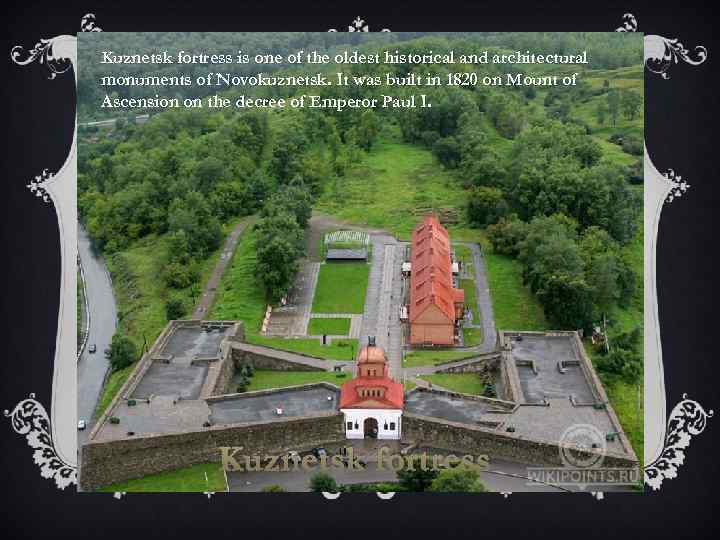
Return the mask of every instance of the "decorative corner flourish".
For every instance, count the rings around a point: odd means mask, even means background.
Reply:
[[[81,32],[100,32],[103,30],[96,25],[96,16],[92,13],[88,13],[82,17],[81,22]]]
[[[77,468],[67,463],[58,456],[51,433],[50,422],[47,412],[43,405],[35,399],[35,394],[30,394],[28,398],[23,400],[15,406],[12,412],[4,411],[5,416],[11,419],[11,423],[14,430],[21,435],[25,435],[29,446],[34,450],[33,455],[34,462],[39,466],[43,478],[54,480],[58,488],[63,490],[68,486],[77,482]]]
[[[616,32],[637,32],[638,25],[636,17],[630,13],[625,13],[622,17],[622,22],[621,26],[615,29]]]
[[[681,60],[694,66],[704,63],[708,55],[707,48],[701,45],[696,46],[692,51],[688,49],[676,38],[672,39],[657,35],[648,35],[644,37],[645,53],[645,65],[648,70],[666,79],[670,78],[668,71],[673,64],[677,64]],[[638,28],[637,18],[632,13],[625,13],[622,17],[622,24],[614,30],[617,32],[637,32]]]
[[[673,409],[668,420],[664,448],[660,455],[652,464],[645,468],[644,472],[645,484],[649,485],[654,490],[659,490],[664,479],[672,479],[677,477],[677,470],[685,461],[685,449],[689,446],[692,437],[703,432],[707,425],[707,419],[715,415],[713,410],[706,411],[698,402],[687,398],[687,394],[683,394],[683,399]]]
[[[645,36],[645,64],[648,70],[659,75],[664,79],[670,79],[668,71],[673,64],[677,64],[681,60],[691,65],[696,66],[705,62],[708,56],[707,48],[701,45],[696,45],[692,51],[686,48],[677,38],[671,39],[656,35]]]
[[[348,27],[348,32],[370,32],[369,26],[367,25],[365,21],[358,16]],[[390,32],[390,29],[385,28],[379,31],[383,32]],[[328,32],[338,32],[338,29],[329,29]]]
[[[44,65],[49,71],[49,79],[55,79],[57,75],[67,72],[72,65],[69,59],[62,57],[55,57],[53,53],[53,45],[55,38],[50,39],[42,39],[36,43],[34,47],[28,51],[23,46],[17,45],[12,48],[10,57],[12,61],[21,66],[25,66],[30,64],[37,60],[39,64]]]
[[[57,75],[65,73],[70,70],[72,63],[68,58],[61,56],[55,56],[53,53],[53,46],[56,38],[49,39],[40,39],[30,51],[20,45],[16,45],[11,50],[10,56],[12,61],[21,66],[27,66],[37,60],[39,64],[44,65],[49,72],[49,79],[55,79]],[[82,17],[80,24],[81,32],[100,32],[103,30],[96,23],[96,18],[94,14],[88,13]]]
[[[691,186],[686,181],[682,180],[682,176],[677,175],[673,169],[669,169],[663,175],[665,179],[672,183],[672,187],[666,199],[665,203],[672,203],[676,199],[681,197],[688,191]]]
[[[42,199],[44,202],[49,203],[50,199],[46,187],[47,182],[54,177],[54,174],[49,172],[47,169],[44,169],[41,174],[36,176],[26,187],[37,197]]]

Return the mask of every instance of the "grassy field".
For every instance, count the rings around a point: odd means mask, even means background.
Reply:
[[[414,367],[430,366],[444,362],[459,360],[472,357],[477,353],[463,351],[441,350],[416,350],[410,352],[403,357],[403,367],[409,368]]]
[[[219,492],[227,491],[223,471],[220,463],[206,463],[163,473],[148,476],[135,480],[110,485],[97,490],[103,492],[206,492],[204,491]]]
[[[644,389],[641,381],[639,385],[632,385],[617,377],[613,377],[602,374],[600,375],[611,403],[625,432],[629,439],[633,448],[641,463],[643,463],[644,439]]]
[[[496,327],[500,330],[547,330],[549,327],[541,307],[530,291],[522,282],[522,270],[521,263],[507,256],[495,254],[485,248],[484,255],[496,323]]]
[[[345,336],[349,334],[351,323],[351,319],[347,318],[311,318],[308,327],[308,335],[334,335]]]
[[[482,342],[482,328],[469,328],[465,327],[467,328],[463,328],[464,344],[467,347],[472,347],[478,345]]]
[[[442,387],[455,392],[474,395],[482,395],[485,385],[477,374],[469,373],[455,374],[438,373],[430,375],[423,375],[418,377],[437,386]]]
[[[209,317],[213,319],[230,320],[242,320],[245,324],[246,334],[250,335],[257,334],[260,330],[267,304],[262,288],[255,275],[256,254],[254,245],[255,239],[255,233],[251,230],[246,230],[238,245],[235,254],[222,279],[216,293],[215,304],[211,307]]]
[[[312,307],[312,313],[342,313],[359,314],[363,313],[364,309],[370,266],[365,263],[327,263],[321,265]]]
[[[358,339],[333,339],[329,345],[322,345],[319,339],[268,337],[255,334],[247,336],[247,341],[254,344],[266,346],[325,359],[335,360],[354,361],[358,350]]]
[[[247,391],[262,390],[272,388],[282,388],[292,386],[322,382],[327,382],[339,386],[351,378],[351,374],[347,373],[337,374],[333,372],[291,371],[276,371],[256,370],[251,378]]]
[[[481,318],[477,302],[477,291],[474,280],[466,279],[462,279],[460,282],[460,287],[465,291],[465,304],[470,310],[472,314],[474,324],[481,324]]]
[[[388,129],[360,164],[347,172],[341,186],[341,193],[326,192],[315,205],[316,210],[333,215],[356,224],[382,228],[406,239],[422,217],[434,210],[459,215],[464,203],[465,195],[456,178],[441,166],[429,151],[420,147],[400,142],[399,130]]]

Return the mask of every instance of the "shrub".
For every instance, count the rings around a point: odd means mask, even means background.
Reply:
[[[105,350],[105,355],[108,359],[113,371],[118,371],[132,364],[136,357],[136,351],[135,346],[131,340],[126,336],[117,332],[113,337],[109,348]]]
[[[318,472],[313,474],[310,481],[310,490],[313,492],[328,492],[335,493],[339,491],[338,486],[334,478],[327,473],[323,472]]]
[[[166,317],[168,321],[180,319],[184,316],[185,310],[184,302],[180,298],[172,297],[166,303]]]

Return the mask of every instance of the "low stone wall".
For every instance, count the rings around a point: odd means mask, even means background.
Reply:
[[[306,364],[291,362],[278,357],[272,356],[273,353],[263,354],[247,351],[233,347],[231,351],[231,355],[236,368],[242,365],[250,364],[254,369],[264,370],[285,371],[325,371],[324,369]]]
[[[241,453],[246,455],[265,454],[279,454],[291,449],[310,447],[344,441],[343,414],[333,413],[310,418],[291,419],[240,425],[211,427],[201,431],[143,437],[103,442],[91,442],[82,447],[82,461],[81,490],[93,490],[103,486],[207,462],[219,462],[221,457],[219,447],[243,447]]]
[[[495,371],[499,366],[501,357],[499,353],[494,353],[475,359],[471,359],[445,362],[437,364],[437,372],[444,373],[489,373]],[[451,365],[460,362],[464,363],[457,365]]]
[[[430,389],[422,387],[416,387],[405,394],[408,396],[425,393],[428,394],[443,395],[452,398],[458,398],[469,401],[476,401],[485,404],[495,412],[504,412],[511,413],[518,409],[518,404],[497,398],[493,398],[477,395],[460,393],[447,390],[434,389]]]
[[[505,432],[501,433],[490,429],[434,419],[422,416],[405,413],[403,417],[403,441],[414,441],[420,446],[426,446],[451,451],[457,454],[466,453],[475,455],[484,454],[489,455],[492,464],[492,458],[506,459],[515,462],[543,466],[562,466],[558,445],[541,441],[536,441]],[[637,461],[613,454],[606,454],[604,461],[605,467],[637,467]]]

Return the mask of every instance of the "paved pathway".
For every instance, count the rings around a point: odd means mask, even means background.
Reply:
[[[482,321],[473,321],[473,326],[480,324],[482,325],[483,343],[475,349],[480,352],[485,353],[495,350],[497,339],[495,321],[486,270],[482,253],[478,244],[474,243],[458,243],[465,246],[471,250],[475,275],[475,282],[477,295],[477,307]]]
[[[398,319],[401,296],[402,281],[400,272],[404,251],[401,244],[393,237],[386,234],[371,234],[372,248],[372,259],[360,338],[360,346],[366,345],[368,336],[375,336],[377,345],[384,348],[388,359],[390,376],[397,380],[401,380],[402,338],[402,330]]]
[[[197,304],[191,316],[194,319],[204,319],[213,303],[216,290],[225,271],[232,258],[237,246],[238,240],[248,225],[255,220],[252,218],[246,218],[236,225],[226,239],[222,252],[210,278],[206,284]]]

